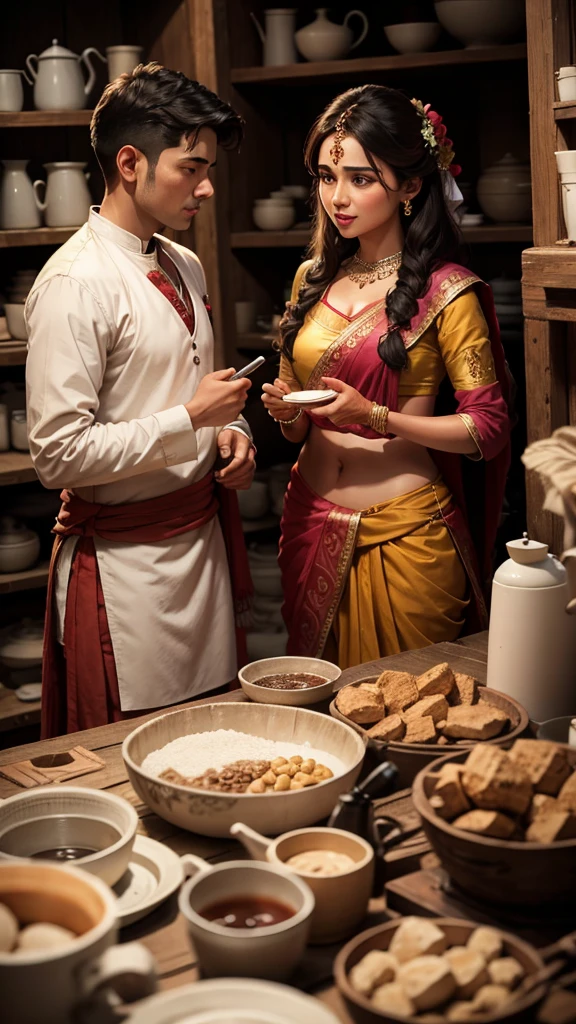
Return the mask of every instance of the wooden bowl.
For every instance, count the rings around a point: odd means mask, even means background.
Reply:
[[[141,799],[157,814],[179,827],[207,836],[228,837],[231,824],[240,821],[267,836],[312,825],[329,816],[339,796],[352,788],[359,774],[365,751],[365,741],[350,727],[325,715],[304,709],[261,704],[224,702],[190,707],[157,717],[134,730],[123,742],[122,752],[131,784]],[[311,747],[338,757],[345,767],[342,773],[316,785],[288,792],[260,794],[219,792],[173,784],[146,773],[141,766],[147,754],[164,746],[176,738],[219,729],[229,729],[268,739],[285,742],[296,747],[309,743]]]
[[[437,759],[444,756],[451,750],[469,749],[476,744],[478,740],[460,740],[455,746],[432,744],[409,744],[398,741],[387,743],[387,751],[390,759],[397,766],[399,774],[398,788],[406,788],[410,786],[418,772]],[[506,732],[495,738],[486,742],[502,746],[522,735],[528,726],[529,718],[527,711],[513,698],[481,685],[478,689],[478,703],[484,702],[501,709],[507,714],[510,723]],[[367,728],[352,722],[337,709],[336,697],[330,706],[330,713],[338,720],[347,724],[367,739]],[[374,683],[379,676],[373,675],[349,684],[356,687],[364,683]]]
[[[341,672],[340,668],[332,663],[319,659],[303,657],[283,656],[284,657],[262,659],[248,664],[237,673],[244,693],[254,702],[299,707],[316,704],[332,696],[335,682],[339,679]],[[327,682],[305,689],[277,689],[257,685],[260,679],[273,674],[298,672],[312,674],[324,677]]]
[[[381,1024],[386,1021],[392,1024],[402,1020],[406,1024],[420,1024],[421,1016],[400,1017],[374,1008],[368,999],[354,990],[348,980],[349,972],[362,958],[365,954],[373,950],[387,950],[392,938],[402,919],[398,919],[363,932],[348,942],[338,954],[333,965],[336,984],[354,1021],[358,1024]],[[501,931],[504,947],[503,955],[516,957],[528,976],[540,970],[545,966],[539,953],[531,946],[508,932]],[[515,1002],[511,1001],[509,1007],[497,1013],[479,1015],[478,1019],[481,1024],[503,1021],[508,1022],[526,1020],[525,1011],[541,1000],[545,992],[545,986],[541,985]],[[431,918],[433,922],[445,932],[450,945],[465,945],[474,929],[480,926],[476,923],[454,918]]]
[[[455,884],[478,900],[501,906],[538,906],[574,900],[576,891],[576,839],[561,840],[554,843],[528,843],[515,840],[506,840],[476,835],[456,828],[436,814],[429,801],[434,785],[434,776],[444,764],[451,761],[461,763],[466,759],[468,751],[446,755],[420,772],[415,779],[412,793],[414,805],[421,817],[424,831],[438,857]],[[570,763],[576,767],[576,749],[564,744],[557,744],[567,751]]]

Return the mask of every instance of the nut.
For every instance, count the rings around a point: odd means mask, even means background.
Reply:
[[[248,792],[253,793],[261,794],[266,792],[266,786],[262,778],[252,781],[248,787]]]
[[[318,781],[319,780],[310,774],[303,772],[297,772],[294,778],[294,782],[300,782],[302,786],[308,786],[317,784]]]
[[[274,787],[274,791],[285,791],[290,789],[291,783],[291,777],[287,774],[280,774],[277,778]]]

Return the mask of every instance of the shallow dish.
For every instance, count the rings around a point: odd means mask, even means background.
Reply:
[[[222,702],[187,708],[157,717],[135,729],[123,742],[122,753],[131,783],[139,797],[156,813],[177,826],[204,835],[227,838],[231,824],[240,820],[268,836],[313,824],[330,815],[339,795],[351,789],[359,774],[365,751],[365,741],[350,727],[327,716],[306,709],[247,703]],[[203,733],[219,729],[229,729],[298,746],[306,744],[339,758],[345,767],[342,773],[317,785],[289,792],[268,794],[227,793],[183,786],[163,780],[145,772],[141,766],[147,755],[179,737]]]
[[[337,666],[330,662],[312,658],[285,656],[286,657],[264,659],[250,663],[237,673],[243,690],[251,700],[258,703],[284,705],[299,707],[317,703],[328,698],[332,695],[334,684],[340,677],[341,671]],[[299,672],[325,676],[326,683],[304,689],[282,690],[258,685],[258,680],[265,676],[281,673],[297,673]]]
[[[399,53],[427,52],[433,49],[437,42],[442,28],[439,23],[435,21],[428,22],[409,22],[384,26],[384,31],[390,45]]]
[[[174,893],[184,881],[186,866],[186,855],[180,857],[165,845],[148,837],[137,834],[128,868],[113,888],[117,901],[117,914],[119,926],[123,928],[139,920],[151,912]]]
[[[303,405],[314,405],[325,404],[337,397],[337,392],[331,389],[325,389],[321,390],[307,390],[294,392],[283,396],[282,400],[288,404]]]

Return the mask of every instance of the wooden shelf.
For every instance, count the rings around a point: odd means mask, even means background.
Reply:
[[[522,255],[523,275],[522,279],[524,316],[530,319],[576,322],[576,245],[560,244],[553,246],[537,247],[526,249]]]
[[[307,62],[276,66],[260,66],[231,68],[230,79],[233,85],[256,83],[287,85],[307,84],[311,79],[344,78],[376,72],[411,70],[423,68],[469,65],[526,59],[527,49],[524,43],[507,45],[433,52],[316,62]]]
[[[0,365],[9,366],[26,364],[27,346],[26,342],[13,340],[5,342],[0,340]]]
[[[305,230],[271,231],[256,231],[235,232],[230,235],[230,243],[233,249],[252,248],[287,248],[292,247],[305,248],[310,240],[310,233]],[[486,224],[473,227],[463,228],[463,235],[466,241],[473,243],[513,242],[531,242],[533,237],[532,226],[528,224]]]
[[[11,573],[0,573],[0,594],[12,593],[18,591],[43,588],[47,585],[49,566],[49,562],[43,562],[32,568],[21,572]]]
[[[572,100],[573,101],[561,101],[553,103],[554,114],[555,120],[558,121],[569,119],[576,119],[576,101]]]
[[[8,112],[0,112],[0,127],[63,127],[86,126],[90,124],[93,112],[92,110],[56,110],[44,111],[34,110],[32,111]]]
[[[28,452],[10,450],[0,452],[0,486],[10,486],[16,484],[34,481],[38,478],[33,467],[32,460]]]
[[[240,352],[245,350],[250,352],[259,351],[272,353],[272,342],[276,339],[276,334],[260,332],[251,332],[237,335],[236,347]]]
[[[520,243],[526,242],[531,243],[533,236],[533,229],[531,224],[500,224],[485,224],[474,227],[463,227],[462,231],[465,241],[472,243],[515,242]]]
[[[81,226],[74,227],[0,230],[0,248],[51,245],[60,245],[67,241]]]
[[[0,733],[40,723],[41,707],[41,701],[25,702],[19,700],[15,690],[0,685]]]

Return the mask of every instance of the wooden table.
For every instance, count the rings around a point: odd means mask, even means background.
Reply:
[[[104,789],[128,799],[138,812],[140,833],[165,843],[178,854],[193,853],[212,861],[238,856],[238,846],[234,841],[199,836],[179,829],[155,815],[140,800],[129,783],[121,752],[122,741],[135,727],[155,716],[146,714],[140,718],[0,751],[0,766],[50,753],[60,753],[80,745],[98,754],[105,761],[105,767],[98,772],[73,780],[71,784]],[[160,989],[173,988],[197,979],[198,973],[182,916],[178,913],[176,897],[174,897],[145,918],[122,931],[122,941],[142,941],[151,951],[157,961]],[[482,633],[451,643],[444,643],[394,656],[345,671],[339,682],[339,687],[387,667],[419,674],[441,661],[449,661],[454,670],[473,675],[483,683],[486,677],[487,633]],[[311,948],[310,961],[293,981],[299,986],[313,992],[331,1007],[344,1024],[352,1023],[331,981],[331,967],[335,950],[332,946]],[[222,695],[203,698],[191,704],[246,700],[241,690]],[[0,777],[0,799],[24,791],[15,784]],[[413,862],[428,848],[424,844],[416,842],[413,856],[406,861],[406,870],[413,871],[417,865]],[[373,901],[371,912],[373,919],[366,927],[382,918],[383,901]],[[409,794],[405,792],[391,799],[397,806],[409,804]]]

